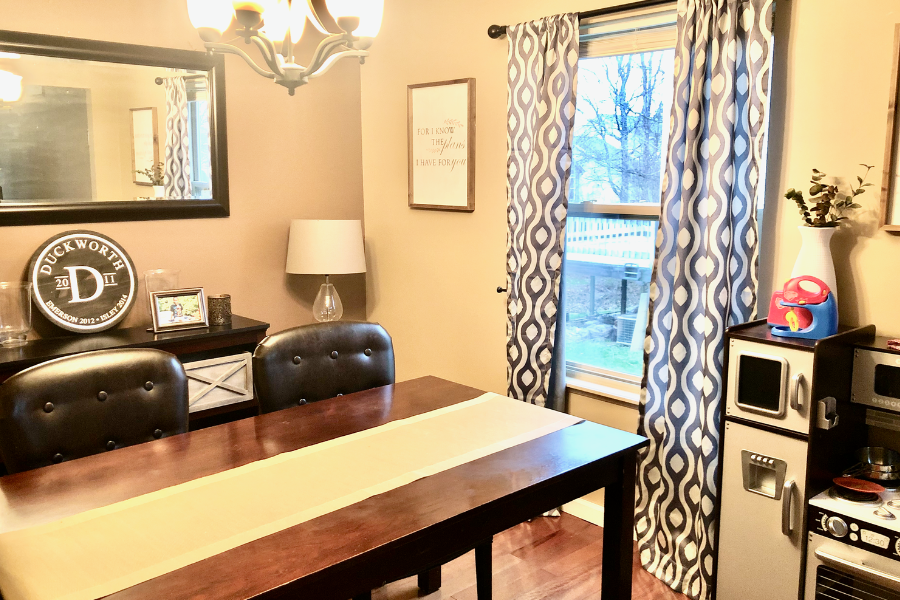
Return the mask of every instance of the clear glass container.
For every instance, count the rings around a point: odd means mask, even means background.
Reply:
[[[343,309],[342,302],[333,284],[332,285],[326,275],[326,282],[321,285],[319,291],[313,304],[312,310],[314,318],[319,322],[323,322],[339,320],[343,314]]]
[[[27,334],[31,327],[31,283],[21,282],[0,282],[0,345],[7,347],[21,346],[26,343]]]
[[[174,269],[152,269],[144,272],[145,286],[148,294],[155,291],[165,291],[179,289],[179,278],[180,270]]]

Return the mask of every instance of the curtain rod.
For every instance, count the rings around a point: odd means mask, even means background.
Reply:
[[[628,11],[654,7],[669,4],[674,4],[673,0],[643,0],[613,7],[602,8],[578,13],[579,19],[583,19],[613,14]],[[491,25],[488,29],[487,34],[493,39],[497,39],[506,34],[508,26],[502,25]]]
[[[191,75],[189,74],[185,75],[173,74],[174,75],[169,75],[158,77],[154,80],[157,85],[162,85],[165,79],[171,79],[181,77],[184,79],[191,79],[204,78],[208,76],[205,74],[195,74]]]

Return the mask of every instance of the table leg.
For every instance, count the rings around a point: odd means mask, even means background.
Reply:
[[[636,468],[636,454],[633,452],[622,459],[622,482],[613,482],[605,488],[602,571],[601,576],[601,600],[623,600],[632,598],[632,575],[634,512]]]
[[[492,596],[492,537],[483,542],[475,547],[476,575],[476,582],[477,600],[491,600]]]
[[[440,565],[431,569],[418,573],[418,587],[421,595],[426,595],[437,591],[441,586],[441,567]]]

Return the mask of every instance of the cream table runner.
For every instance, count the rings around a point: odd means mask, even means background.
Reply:
[[[539,437],[581,421],[574,417],[489,393],[472,400],[287,453],[49,523],[0,535],[0,589],[5,600],[36,599],[91,600],[123,589],[422,478]]]

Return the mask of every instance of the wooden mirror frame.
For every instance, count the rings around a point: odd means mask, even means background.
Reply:
[[[199,52],[0,30],[0,52],[137,65],[177,68],[207,71],[209,75],[211,181],[214,199],[208,200],[134,201],[108,201],[37,203],[28,205],[0,203],[0,226],[128,221],[226,217],[230,215],[226,123],[224,61],[222,56]]]

